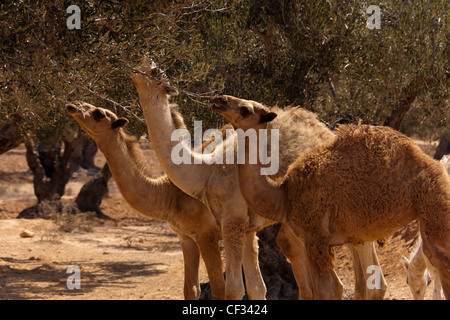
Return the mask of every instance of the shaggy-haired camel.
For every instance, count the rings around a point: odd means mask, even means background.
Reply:
[[[199,299],[200,289],[198,276],[200,252],[203,258],[211,284],[212,295],[214,299],[225,299],[225,285],[222,270],[222,262],[218,243],[220,239],[220,228],[209,210],[202,202],[187,195],[178,188],[165,176],[152,180],[147,163],[135,138],[126,134],[122,128],[129,121],[123,118],[119,118],[111,111],[93,106],[83,102],[75,102],[66,106],[67,110],[80,125],[91,137],[105,156],[112,174],[121,193],[130,205],[139,212],[149,217],[160,220],[167,221],[179,237],[184,259],[185,276],[184,283],[184,295],[186,299]],[[176,119],[178,115],[174,112],[172,116]]]
[[[337,130],[336,138],[300,156],[290,167],[284,179],[275,183],[260,174],[261,164],[248,164],[248,154],[260,144],[246,144],[246,163],[239,166],[239,181],[241,190],[251,210],[265,218],[286,223],[305,241],[308,264],[311,271],[313,290],[320,299],[332,299],[339,283],[334,280],[332,246],[383,239],[413,220],[419,220],[424,253],[439,274],[446,298],[450,300],[450,180],[442,164],[425,155],[412,141],[402,134],[388,127],[356,126],[341,125]],[[222,99],[215,99],[215,110],[239,129],[267,129],[267,124],[277,116],[266,108],[248,109],[237,117],[234,109],[230,110]]]
[[[149,135],[157,155],[168,176],[180,189],[205,203],[214,215],[221,226],[226,258],[226,298],[231,299],[241,299],[244,293],[241,270],[243,265],[246,281],[247,292],[250,299],[265,299],[265,286],[259,270],[256,231],[274,222],[269,219],[264,219],[249,212],[248,207],[239,189],[237,174],[237,165],[205,164],[185,164],[175,165],[171,158],[171,152],[178,142],[170,139],[175,127],[171,120],[168,100],[170,95],[176,94],[177,90],[164,79],[155,79],[155,75],[160,72],[152,62],[145,60],[143,64],[132,78],[139,94],[140,102],[147,124]],[[293,147],[280,150],[280,172],[285,172],[289,163],[307,149],[333,138],[334,134],[312,116],[305,117],[288,112],[273,124],[280,129],[280,136],[285,138]],[[367,294],[365,284],[365,265],[379,265],[372,245],[355,246],[353,252],[355,265],[359,267],[357,282],[358,297],[383,297],[385,290],[385,282],[380,290],[373,290]],[[303,263],[296,261],[299,257],[288,255],[294,248],[303,245],[292,241],[288,243],[285,239],[294,238],[293,233],[288,226],[282,226],[278,236],[278,241],[293,265],[300,265],[293,270],[297,280],[302,279],[298,294],[303,298],[312,298],[310,287],[305,274],[298,271]],[[224,144],[234,147],[235,136],[225,140]],[[296,132],[293,128],[302,129]]]
[[[335,135],[325,125],[318,120],[315,114],[301,108],[287,108],[283,110],[276,108],[270,108],[269,111],[278,114],[273,121],[267,123],[268,137],[270,137],[270,128],[291,128],[282,134],[289,143],[284,143],[281,147],[282,153],[279,173],[269,178],[276,180],[283,178],[291,164],[302,154],[317,146],[333,139]],[[383,299],[387,287],[387,283],[381,270],[373,242],[355,244],[345,244],[351,252],[355,276],[355,288],[354,299]],[[304,262],[305,249],[302,240],[298,238],[287,224],[283,224],[277,239],[277,242],[285,255],[291,262],[299,289],[303,287],[303,291],[308,291],[307,297],[313,298],[309,280],[307,276],[310,272]],[[228,111],[229,115],[233,114],[234,119],[242,118],[254,108],[266,108],[261,104],[254,101],[237,98],[229,95],[225,95],[214,99],[213,108],[217,111],[225,106]],[[377,266],[380,271],[380,288],[367,287],[367,279],[372,274],[367,273],[368,267]],[[292,122],[292,117],[298,118]]]

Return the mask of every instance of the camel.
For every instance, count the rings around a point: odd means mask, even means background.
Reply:
[[[442,287],[440,282],[439,275],[424,254],[422,247],[422,240],[420,234],[414,246],[409,259],[403,256],[402,257],[402,261],[407,271],[407,279],[406,281],[410,289],[414,299],[419,300],[423,300],[425,297],[426,290],[432,279],[434,280],[433,299],[436,300],[443,300],[444,296],[442,291]],[[444,155],[440,161],[444,166],[450,175],[450,159],[449,155]],[[432,275],[430,278],[430,272]]]
[[[337,128],[335,138],[303,154],[290,166],[283,180],[277,181],[270,180],[260,174],[261,164],[248,164],[248,156],[260,143],[250,144],[246,141],[246,162],[238,166],[240,188],[251,210],[262,217],[288,224],[297,236],[303,239],[306,247],[307,266],[311,271],[313,289],[319,299],[333,299],[333,292],[340,290],[333,271],[333,247],[347,243],[358,243],[383,239],[411,221],[419,220],[423,252],[439,275],[446,299],[450,299],[450,180],[442,164],[426,155],[406,136],[388,127],[342,125]],[[267,128],[267,124],[278,116],[263,106],[254,106],[238,113],[235,108],[228,107],[225,99],[214,99],[213,103],[214,109],[238,129],[259,131]]]
[[[256,232],[275,222],[270,219],[263,219],[249,210],[239,187],[237,164],[195,164],[173,164],[171,151],[180,143],[171,139],[172,134],[176,128],[170,118],[169,97],[178,93],[177,89],[166,79],[157,76],[162,73],[151,60],[144,60],[142,64],[131,77],[139,94],[140,103],[147,125],[149,136],[159,160],[165,171],[174,184],[188,194],[200,200],[209,208],[220,224],[224,245],[226,264],[226,277],[225,290],[227,299],[241,299],[244,293],[241,270],[243,266],[245,275],[247,292],[250,299],[264,299],[266,290],[259,270]],[[280,172],[286,171],[289,163],[302,152],[334,137],[334,134],[315,118],[308,114],[306,118],[304,112],[280,111],[279,121],[274,123],[281,131],[281,136],[286,138],[293,147],[280,149]],[[285,240],[296,238],[289,226],[283,225],[276,240],[294,267],[294,273],[299,284],[299,296],[306,299],[313,298],[308,278],[302,268],[303,263],[297,254],[292,256],[290,252],[298,252],[293,248],[303,248],[300,238],[289,242]],[[384,280],[382,287],[377,290],[366,291],[365,272],[367,265],[379,265],[372,243],[353,246],[354,264],[358,267],[356,286],[358,297],[383,297],[386,288]],[[224,141],[225,147],[218,151],[235,148],[235,134]],[[189,150],[190,156],[195,157],[195,152]],[[296,132],[291,128],[297,128],[301,131]],[[342,291],[335,294],[342,295]]]
[[[65,106],[69,113],[89,135],[96,143],[105,156],[114,179],[121,193],[129,204],[140,213],[149,217],[167,222],[179,237],[184,259],[184,293],[185,299],[198,299],[201,293],[198,276],[200,253],[203,258],[211,284],[212,295],[214,299],[225,299],[225,285],[222,270],[222,264],[219,246],[220,234],[220,228],[209,210],[202,202],[187,195],[174,185],[166,175],[152,180],[147,162],[135,138],[125,133],[122,127],[128,123],[127,119],[118,117],[112,112],[106,109],[98,108],[84,102],[75,102]],[[172,116],[175,120],[179,115],[173,110]]]
[[[409,259],[403,256],[402,261],[407,271],[407,283],[415,300],[423,300],[425,297],[426,290],[433,278],[434,281],[433,300],[443,300],[444,297],[440,280],[439,275],[424,254],[422,247],[422,238],[419,236]]]
[[[288,166],[295,161],[298,156],[317,146],[334,138],[334,134],[324,124],[320,122],[315,114],[299,107],[281,109],[273,107],[269,111],[277,114],[275,120],[269,122],[267,127],[269,130],[273,128],[292,129],[283,131],[282,137],[290,135],[287,139],[290,143],[283,146],[279,173],[270,178],[276,180],[282,178],[288,170]],[[354,299],[359,300],[365,299],[382,300],[387,289],[387,283],[381,270],[373,241],[357,244],[346,244],[352,256],[355,278],[355,288]],[[304,262],[305,249],[302,240],[298,238],[287,224],[283,224],[277,239],[278,244],[287,258],[291,262],[298,287],[304,292],[303,297],[313,298],[310,286],[310,281],[306,275],[310,272]],[[242,99],[228,95],[215,98],[216,103],[213,104],[213,109],[222,108],[218,105],[226,105],[229,111],[236,112],[235,116],[239,117],[255,106],[259,108],[266,108],[261,104],[254,101]],[[367,287],[367,282],[369,275],[367,271],[370,266],[376,266],[380,272],[380,288]],[[341,297],[342,292],[336,292],[335,297]],[[294,115],[296,120],[291,120]],[[336,277],[336,281],[340,282]]]

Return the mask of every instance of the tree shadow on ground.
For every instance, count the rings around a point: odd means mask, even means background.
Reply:
[[[11,264],[9,265],[0,265],[0,299],[10,299],[14,300],[33,299],[60,299],[73,297],[75,299],[82,299],[84,294],[89,293],[96,289],[108,290],[108,288],[131,288],[136,286],[136,283],[143,281],[135,278],[147,278],[167,272],[156,268],[162,263],[143,263],[140,261],[129,261],[107,262],[96,263],[90,262],[77,262],[80,268],[81,284],[81,290],[74,289],[70,290],[67,285],[67,280],[74,273],[66,273],[67,269],[74,262],[41,263],[40,261],[29,259],[24,260],[4,257],[0,257],[0,259]]]

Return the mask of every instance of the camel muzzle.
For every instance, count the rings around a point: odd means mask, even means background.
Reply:
[[[213,109],[218,110],[225,110],[228,103],[228,101],[226,98],[222,97],[216,97],[211,100],[212,106]]]
[[[66,104],[65,106],[67,111],[68,111],[69,114],[73,114],[78,112],[78,110],[74,105],[70,104]]]

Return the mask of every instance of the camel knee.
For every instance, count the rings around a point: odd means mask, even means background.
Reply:
[[[245,293],[244,287],[242,283],[229,283],[228,280],[225,284],[225,295],[227,300],[242,300],[243,297]]]
[[[247,293],[249,300],[265,300],[266,298],[266,287],[263,281],[259,283],[250,283],[252,284],[246,283],[246,285]]]
[[[224,242],[224,246],[226,261],[226,272],[225,291],[226,299],[231,300],[241,300],[245,293],[242,275],[243,260],[245,240],[245,231],[248,225],[248,219],[244,217],[235,217],[230,219],[222,224],[222,237]]]
[[[225,295],[227,300],[241,300],[245,293],[243,280],[242,275],[242,268],[243,264],[242,258],[242,254],[236,254],[233,256],[230,255],[230,250],[226,250],[227,262],[225,279]],[[224,249],[227,249],[226,245]]]
[[[329,270],[323,270],[316,272],[312,275],[313,279],[314,286],[314,290],[313,299],[318,300],[341,300],[343,295],[343,286],[341,282],[333,269]]]
[[[284,254],[284,255],[288,257],[293,254],[292,250],[292,246],[291,246],[289,237],[287,236],[286,232],[283,231],[283,227],[282,226],[276,238],[276,242]]]
[[[185,282],[184,289],[184,294],[185,300],[198,300],[200,296],[201,290],[199,285],[194,285],[186,284]]]
[[[314,299],[325,300],[341,300],[343,293],[343,285],[334,270],[332,261],[333,255],[330,250],[332,249],[327,246],[315,245],[308,244],[308,257],[311,263],[309,263],[311,272],[313,287]]]

